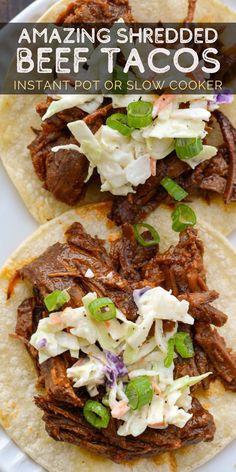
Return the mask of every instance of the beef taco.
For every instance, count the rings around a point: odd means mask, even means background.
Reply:
[[[235,149],[235,120],[234,105],[231,101],[232,97],[228,92],[212,95],[124,95],[105,96],[99,95],[79,95],[44,97],[20,96],[3,98],[1,105],[1,138],[0,151],[3,164],[29,209],[39,222],[47,221],[75,205],[114,197],[110,218],[120,225],[127,221],[133,223],[141,219],[160,204],[175,198],[176,183],[183,188],[182,198],[189,199],[205,220],[211,222],[223,232],[228,234],[235,226],[235,168],[236,164]],[[234,22],[236,14],[217,1],[185,1],[141,2],[122,0],[102,1],[98,0],[74,1],[62,0],[50,9],[41,20],[63,24],[83,22],[114,22],[122,18],[127,22],[140,21],[184,21],[186,25],[194,19],[198,21]],[[136,129],[132,132],[132,118],[138,105],[149,120],[135,125]],[[220,58],[225,72],[236,62],[231,49]],[[123,118],[130,126],[120,123],[116,113],[121,113]],[[169,181],[163,183],[165,176]]]
[[[0,310],[1,315],[0,376],[0,422],[17,444],[37,462],[50,472],[102,470],[149,470],[174,471],[187,472],[206,462],[225,446],[236,435],[236,357],[232,349],[236,341],[234,304],[235,296],[236,254],[225,238],[205,223],[200,222],[197,228],[187,227],[178,235],[171,229],[169,209],[161,209],[151,214],[147,222],[134,226],[126,223],[119,229],[106,218],[111,209],[110,203],[102,203],[70,211],[43,226],[21,246],[5,265],[0,274],[1,291]]]

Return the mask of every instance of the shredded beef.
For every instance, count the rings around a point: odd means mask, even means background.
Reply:
[[[75,205],[84,194],[87,187],[85,183],[88,174],[89,162],[85,156],[77,151],[61,149],[55,153],[51,149],[59,145],[78,144],[78,143],[67,127],[68,122],[72,122],[80,119],[84,120],[94,134],[105,122],[107,118],[113,111],[112,104],[105,104],[89,116],[77,108],[74,108],[58,113],[42,124],[41,130],[34,130],[36,135],[32,143],[28,146],[30,151],[32,160],[36,174],[44,183],[44,188],[53,193],[56,199],[61,201],[69,205]],[[37,110],[40,115],[43,115],[51,102],[49,99],[46,104],[38,105]],[[122,110],[116,109],[117,112]]]
[[[198,375],[201,375],[208,372],[212,372],[213,368],[210,362],[205,353],[199,346],[195,344],[194,348],[195,352],[195,354],[194,358],[198,373]],[[204,390],[208,390],[210,385],[211,381],[213,381],[213,376],[211,375],[202,380],[201,384]]]
[[[208,323],[213,324],[218,327],[220,327],[224,325],[227,321],[227,315],[226,315],[222,312],[213,306],[208,304],[204,304],[197,307],[193,307],[190,305],[189,313],[196,319],[194,320],[204,321]]]
[[[56,153],[49,155],[47,161],[47,176],[45,184],[45,188],[53,193],[53,194],[57,199],[70,205],[74,205],[84,193],[85,189],[84,182],[87,177],[88,169],[89,165],[88,161],[84,155],[72,150],[61,150]]]
[[[41,127],[45,133],[49,133],[53,131],[57,131],[66,127],[69,122],[80,120],[86,117],[87,113],[77,107],[72,108],[68,109],[59,112],[46,120],[42,122]],[[44,116],[53,100],[51,97],[47,97],[46,102],[40,103],[36,106],[36,110],[41,118]]]
[[[213,371],[212,365],[211,364],[203,350],[194,342],[194,357],[187,359],[185,359],[178,355],[174,362],[175,362],[175,366],[174,375],[176,379],[182,377],[186,375],[192,376],[196,376]],[[209,388],[211,381],[215,380],[212,375],[201,381],[201,385],[204,390],[206,390]],[[184,331],[188,333],[192,339],[194,336],[194,328],[187,327],[186,325],[180,324],[179,329],[180,331]],[[197,384],[191,388],[192,391],[196,390],[200,384]]]
[[[196,230],[192,228],[188,228],[187,230],[180,234],[180,241],[176,246],[172,246],[163,254],[157,253],[155,257],[144,266],[143,271],[143,276],[146,280],[150,280],[156,283],[164,283],[166,289],[171,290],[175,296],[184,293],[197,292],[206,287],[205,280],[206,273],[203,263],[203,245],[197,234]]]
[[[91,130],[94,134],[98,131],[101,126],[106,122],[106,120],[114,111],[112,104],[108,104],[99,108],[94,112],[86,117],[84,120],[87,125]],[[119,109],[115,111],[119,111],[121,109]]]
[[[104,241],[103,241],[96,237],[94,238],[90,236],[87,232],[85,232],[83,227],[80,223],[76,222],[71,225],[66,232],[67,240],[69,244],[72,244],[81,250],[87,252],[103,261],[108,265],[112,267],[111,261],[104,246]]]
[[[122,276],[131,281],[140,281],[142,277],[141,276],[141,270],[144,265],[153,257],[157,250],[157,246],[143,247],[137,242],[135,238],[133,226],[127,223],[122,226],[123,237],[113,242],[111,246],[110,256],[114,262],[116,269]],[[149,232],[144,232],[142,236],[144,238],[150,239],[150,235]]]
[[[157,207],[162,202],[166,199],[167,195],[166,191],[160,185],[161,179],[167,175],[173,179],[177,178],[188,168],[187,164],[180,160],[174,155],[172,155],[164,159],[156,162],[156,175],[151,177],[142,185],[137,186],[136,193],[129,194],[127,197],[115,197],[110,217],[113,220],[119,225],[126,223],[136,223],[143,221],[144,217]]]
[[[189,228],[180,234],[180,240],[178,244],[169,248],[164,254],[157,253],[143,268],[143,277],[148,281],[152,282],[156,285],[160,284],[166,289],[171,289],[175,295],[181,300],[185,299],[190,303],[189,311],[196,321],[201,321],[221,326],[225,324],[227,320],[227,316],[209,303],[218,298],[218,293],[215,291],[209,291],[206,284],[206,276],[203,261],[203,246],[198,237],[197,231],[191,228]],[[210,370],[205,370],[210,364],[202,352],[200,353],[198,345],[195,345],[195,358],[183,359],[179,356],[175,362],[175,377],[178,378],[187,375],[199,375]],[[179,330],[188,332],[193,339],[194,337],[194,330],[185,325],[179,325]],[[214,379],[209,379],[203,382],[203,387],[208,388],[209,382]],[[194,340],[202,347],[197,338]]]
[[[188,0],[188,12],[186,18],[184,20],[184,24],[187,25],[193,21],[195,13],[196,8],[197,0]]]
[[[54,194],[55,198],[69,205],[75,205],[86,191],[86,186],[85,181],[88,174],[89,163],[86,157],[77,151],[73,150],[60,150],[56,153],[52,151],[52,148],[61,145],[78,144],[67,127],[68,122],[72,122],[79,119],[84,119],[86,123],[94,134],[106,120],[113,110],[111,104],[106,104],[90,115],[86,115],[83,111],[75,108],[58,113],[42,124],[41,130],[35,130],[36,136],[32,143],[28,146],[30,151],[32,160],[36,174],[44,183],[44,188]],[[49,99],[46,104],[38,105],[37,110],[40,115],[43,115],[51,102]]]
[[[56,243],[48,249],[39,257],[36,260],[22,268],[19,273],[22,278],[30,281],[32,285],[38,289],[42,297],[55,290],[60,290],[69,289],[79,282],[82,288],[87,291],[96,291],[99,296],[110,296],[114,302],[126,315],[128,319],[134,319],[138,316],[135,304],[133,300],[133,293],[128,281],[112,269],[111,264],[108,263],[108,257],[105,248],[101,249],[101,243],[95,238],[90,237],[84,230],[80,224],[76,223],[67,231],[68,239],[68,243]],[[89,268],[93,272],[93,278],[85,277]],[[81,242],[78,241],[81,237]]]
[[[37,327],[35,316],[35,310],[37,309],[35,306],[35,298],[30,298],[25,300],[24,300],[18,308],[17,313],[17,320],[15,329],[15,333],[17,338],[24,343],[28,351],[32,358],[36,368],[39,372],[38,353],[36,349],[30,344],[30,340]]]
[[[17,321],[15,331],[17,335],[29,341],[33,333],[33,316],[34,302],[34,298],[30,298],[23,301],[18,308],[17,319]]]
[[[92,23],[96,22],[105,23],[112,23],[116,21],[122,17],[125,22],[134,22],[129,5],[127,0],[86,0],[82,2],[78,1],[72,2],[64,12],[60,16],[57,20],[57,24],[68,23],[74,24],[79,23]]]
[[[66,374],[66,365],[65,360],[60,356],[48,359],[40,365],[40,373],[43,378],[45,386],[49,399],[69,403],[75,406],[82,407],[83,403],[80,398],[76,395],[74,390]]]
[[[214,291],[207,291],[200,293],[188,293],[178,296],[179,300],[183,300],[183,299],[187,300],[190,304],[189,311],[192,316],[197,320],[204,321],[219,327],[223,326],[227,321],[227,316],[219,310],[213,306],[208,303],[210,303],[218,298],[219,294]]]
[[[235,132],[234,128],[227,117],[220,111],[216,110],[214,114],[220,126],[224,139],[229,151],[229,166],[226,186],[224,192],[224,198],[226,204],[232,201],[236,201],[236,151]]]
[[[57,402],[51,402],[47,399],[43,397],[37,397],[35,401],[38,407],[44,411],[43,418],[46,424],[47,431],[55,440],[70,442],[86,448],[98,454],[108,457],[118,463],[133,459],[140,457],[149,457],[158,454],[167,450],[175,450],[184,445],[197,443],[200,441],[208,441],[212,439],[215,431],[215,427],[212,415],[205,410],[196,399],[193,399],[192,410],[193,416],[183,429],[172,426],[162,430],[158,430],[148,429],[142,434],[136,438],[132,438],[132,436],[121,437],[117,435],[117,421],[112,419],[107,430],[98,430],[89,425],[85,420],[80,409],[74,409]]]
[[[76,270],[73,276],[78,278],[83,288],[87,291],[95,291],[100,297],[107,296],[111,298],[116,305],[118,307],[123,311],[128,319],[136,319],[137,315],[137,310],[133,298],[133,293],[128,281],[124,279],[103,262],[85,253],[75,251],[75,260],[74,261]],[[88,269],[92,270],[94,276],[91,278],[86,277],[86,273]],[[51,275],[56,277],[58,276],[64,278],[63,272],[55,273]]]
[[[197,308],[202,305],[205,305],[212,302],[218,298],[219,296],[218,292],[217,292],[213,290],[209,290],[211,291],[200,292],[186,293],[178,296],[179,301],[180,300],[187,300],[190,304],[191,307]]]
[[[78,144],[70,135],[66,130],[59,130],[46,133],[42,130],[36,133],[36,137],[29,147],[33,164],[38,177],[44,182],[44,188],[49,191],[59,200],[70,205],[74,205],[79,199],[85,191],[85,186],[84,182],[87,176],[89,164],[87,158],[82,154],[73,150],[61,150],[55,153],[52,150],[53,147],[61,145]]]
[[[230,351],[227,347],[224,338],[220,336],[216,329],[212,329],[210,325],[206,323],[199,323],[195,323],[196,334],[195,336],[196,342],[200,345],[207,355],[213,365],[215,370],[222,380],[227,388],[231,390],[236,391],[236,355]]]
[[[223,194],[225,189],[225,179],[222,177],[216,174],[212,174],[214,175],[204,178],[201,184],[200,188],[204,190],[208,190],[213,191],[220,194]]]
[[[195,376],[199,375],[199,372],[197,366],[195,362],[195,358],[185,359],[184,359],[179,356],[178,357],[175,361],[175,377],[176,379],[187,375],[191,376]]]
[[[228,168],[229,152],[227,147],[223,146],[219,148],[217,155],[209,160],[205,161],[200,164],[192,171],[188,175],[184,176],[181,182],[183,186],[188,192],[192,194],[200,190],[212,191],[219,194],[223,195],[225,189],[227,178],[228,172]]]
[[[28,147],[30,151],[31,155],[32,162],[36,173],[40,180],[45,181],[47,174],[47,159],[53,154],[51,150],[54,146],[70,144],[70,139],[68,133],[60,130],[53,130],[46,134],[42,131],[36,130],[32,130],[36,133],[36,137]]]
[[[70,297],[70,306],[73,308],[79,307],[83,305],[82,298],[86,295],[81,286],[75,285],[68,290]]]
[[[29,264],[23,267],[19,272],[21,277],[29,281],[39,292],[42,298],[55,290],[62,290],[67,289],[74,285],[74,277],[69,275],[62,277],[50,277],[49,274],[55,272],[67,272],[72,270],[75,271],[76,267],[74,261],[74,254],[67,244],[57,243],[50,247],[39,257]]]

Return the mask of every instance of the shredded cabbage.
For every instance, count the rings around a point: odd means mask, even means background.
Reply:
[[[163,388],[159,395],[154,395],[151,404],[142,408],[141,410],[134,411],[128,410],[121,419],[123,423],[118,430],[118,434],[121,436],[132,435],[135,437],[143,433],[147,427],[158,429],[166,428],[170,423],[182,429],[192,416],[192,414],[187,412],[191,409],[192,401],[189,387],[198,383],[211,374],[209,373],[196,377],[192,377],[187,376],[174,381],[172,376],[172,382],[168,386]]]
[[[101,191],[109,191],[115,195],[125,195],[133,191],[132,186],[136,186],[145,182],[150,177],[151,173],[149,154],[145,145],[143,145],[129,137],[122,136],[118,131],[112,129],[107,126],[102,126],[94,136],[88,127],[82,120],[68,124],[68,127],[80,144],[80,152],[86,155],[92,168],[96,167],[100,175],[102,184]]]
[[[104,325],[98,322],[91,317],[87,308],[88,304],[98,296],[93,293],[88,293],[83,299],[84,306],[75,309],[67,307],[64,311],[50,314],[49,317],[40,320],[37,330],[31,338],[30,342],[39,352],[39,362],[41,363],[51,357],[54,357],[70,349],[72,357],[79,357],[79,353],[81,342],[92,345],[98,341],[105,349],[114,350],[120,340],[114,341],[110,333],[110,328],[106,329]],[[118,320],[110,320],[111,331],[114,332],[114,328],[113,323],[117,327]],[[125,335],[124,328],[120,333],[122,341]],[[69,333],[62,331],[69,327]]]
[[[147,287],[143,289],[134,291],[134,299],[138,309],[139,318],[134,322],[127,320],[123,313],[118,309],[116,318],[104,323],[94,320],[89,311],[89,304],[97,298],[96,293],[89,292],[82,300],[83,306],[76,308],[67,308],[60,312],[50,314],[48,318],[40,320],[37,330],[29,341],[38,350],[40,363],[69,350],[72,357],[79,359],[73,366],[67,369],[67,377],[72,380],[74,388],[85,387],[91,397],[97,397],[101,384],[106,392],[106,403],[110,408],[112,417],[122,421],[117,432],[122,436],[128,435],[139,436],[147,427],[161,429],[167,427],[170,423],[182,429],[191,416],[190,412],[192,400],[190,393],[190,387],[205,378],[209,373],[196,377],[184,377],[174,381],[174,362],[168,369],[164,365],[169,337],[173,336],[177,329],[178,321],[193,324],[193,319],[188,313],[189,304],[185,301],[180,301],[169,292],[160,287],[152,288]],[[151,403],[136,411],[130,409],[126,391],[127,381],[143,375],[148,376],[151,382],[154,394]],[[176,321],[172,332],[164,333],[162,323],[166,318]],[[150,328],[155,325],[154,335],[150,337]],[[81,351],[83,356],[78,357]]]
[[[73,150],[83,153],[88,159],[90,164],[86,182],[90,179],[96,167],[101,179],[101,192],[108,191],[114,195],[126,195],[134,192],[137,186],[146,182],[151,175],[151,159],[157,160],[162,159],[169,155],[175,148],[175,138],[184,138],[205,137],[207,133],[205,129],[205,124],[210,118],[211,114],[210,110],[218,106],[214,95],[210,96],[204,95],[197,96],[193,95],[177,95],[170,98],[167,94],[166,105],[164,101],[160,102],[163,96],[121,95],[106,95],[112,99],[113,107],[127,107],[131,102],[143,99],[153,102],[153,121],[149,126],[134,131],[128,138],[104,124],[94,135],[83,120],[76,121],[68,124],[68,128],[78,141],[78,145],[72,144],[53,147],[53,152],[57,152],[62,149]],[[103,96],[86,95],[78,96],[70,95],[53,102],[49,107],[43,119],[47,118],[59,111],[73,106],[77,106],[90,113],[99,107],[103,99]],[[218,150],[212,146],[204,145],[200,155],[185,161],[193,169],[202,162],[213,157]],[[180,108],[180,104],[189,102],[189,108]]]
[[[196,156],[190,159],[186,160],[186,162],[190,167],[194,169],[196,167],[201,163],[209,159],[210,159],[216,155],[218,150],[217,149],[216,147],[208,145],[203,145],[203,150]]]
[[[39,362],[41,363],[50,358],[58,355],[69,350],[74,357],[79,357],[79,352],[80,346],[79,339],[71,334],[63,331],[66,327],[66,323],[62,319],[60,312],[55,314],[52,314],[47,318],[40,320],[37,331],[32,335],[30,342],[39,352]]]
[[[80,152],[80,147],[78,145],[72,144],[69,144],[65,145],[60,145],[56,146],[51,149],[53,153],[54,152],[55,153],[61,150],[69,150],[76,151]]]
[[[58,95],[56,100],[52,101],[47,110],[47,111],[42,118],[43,121],[49,118],[55,114],[60,112],[74,107],[78,107],[82,110],[88,113],[92,113],[102,104],[103,100],[102,95],[77,95],[70,95],[62,96]]]
[[[129,336],[128,343],[130,347],[134,349],[140,347],[146,339],[153,324],[154,320],[166,320],[179,321],[190,324],[194,324],[194,319],[188,313],[189,303],[184,300],[180,301],[174,296],[172,294],[161,287],[156,287],[147,291],[142,295],[139,298],[136,302],[138,308],[138,312],[140,316],[139,323],[134,328],[133,333]]]
[[[183,377],[176,380],[169,386],[168,387],[166,393],[167,395],[177,390],[179,390],[183,391],[186,387],[190,387],[198,383],[213,373],[209,372],[198,376],[191,377],[187,375]]]
[[[154,395],[150,406],[144,406],[141,410],[133,411],[129,410],[121,419],[123,423],[118,430],[118,435],[123,436],[131,435],[137,437],[145,431],[147,427],[155,429],[163,429],[172,424],[182,429],[192,416],[192,415],[176,405],[169,407],[162,396]]]
[[[89,396],[95,396],[98,394],[97,385],[101,385],[104,383],[105,373],[105,356],[104,359],[104,363],[93,357],[84,359],[80,359],[76,364],[74,364],[71,368],[67,369],[67,377],[73,379],[74,384],[74,388],[79,388],[84,386],[87,387],[89,392],[91,392]]]

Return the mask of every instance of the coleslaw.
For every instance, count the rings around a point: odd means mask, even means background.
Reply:
[[[110,409],[112,417],[118,419],[122,422],[118,429],[118,434],[122,436],[131,435],[135,437],[144,432],[148,428],[161,429],[173,424],[182,429],[192,416],[191,411],[192,398],[190,394],[190,387],[205,378],[209,373],[196,377],[187,376],[174,380],[174,359],[169,367],[165,367],[165,360],[168,349],[168,342],[176,334],[179,321],[193,326],[194,320],[188,312],[189,304],[186,300],[179,301],[171,292],[159,287],[147,288],[134,291],[134,300],[137,306],[138,317],[136,321],[129,321],[120,310],[116,309],[116,317],[106,322],[98,321],[93,317],[89,309],[90,303],[97,299],[97,294],[90,292],[83,299],[83,305],[78,308],[66,308],[60,312],[52,313],[46,318],[39,321],[37,330],[33,335],[29,343],[38,350],[40,363],[69,350],[75,362],[67,371],[67,376],[73,383],[74,388],[85,387],[91,397],[96,397],[99,393],[99,387],[103,386],[106,391],[103,401]],[[127,385],[131,382],[142,378],[149,379],[152,391],[150,402],[139,409],[133,409],[127,391]],[[171,331],[165,332],[162,325],[165,320],[173,321],[173,327]]]

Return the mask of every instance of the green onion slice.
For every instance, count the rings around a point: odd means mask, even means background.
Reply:
[[[130,127],[137,128],[142,128],[147,126],[151,124],[152,122],[152,118],[153,104],[150,102],[148,102],[140,100],[140,101],[130,103],[128,106],[128,124]]]
[[[187,160],[197,155],[203,150],[203,146],[202,141],[200,137],[196,138],[176,138],[175,141],[175,147],[176,153],[179,159],[183,160]]]
[[[171,367],[172,364],[174,359],[174,355],[175,339],[174,337],[173,337],[168,340],[168,346],[167,355],[164,361],[164,366],[167,368]]]
[[[138,243],[144,247],[149,247],[155,245],[157,245],[160,241],[160,237],[158,233],[155,229],[155,228],[148,224],[144,223],[139,223],[141,224],[135,224],[134,226],[134,230],[135,238],[138,242]],[[145,228],[151,233],[152,239],[150,240],[145,240],[141,234],[140,233],[141,228]]]
[[[153,395],[153,389],[150,381],[148,377],[148,376],[143,375],[145,376],[140,376],[133,379],[129,382],[126,388],[126,396],[128,397],[129,401],[129,405],[132,410],[140,409],[141,408],[145,405],[151,403]]]
[[[55,290],[55,291],[51,293],[44,298],[44,303],[46,307],[49,312],[55,311],[59,309],[64,305],[70,300],[70,296],[68,292],[65,290],[61,291],[59,290]]]
[[[88,400],[85,404],[83,411],[84,416],[87,422],[96,428],[100,429],[101,428],[107,428],[108,425],[110,420],[110,414],[108,409],[100,403],[96,401],[90,400]]]
[[[129,127],[127,123],[127,115],[126,115],[122,113],[115,113],[108,117],[106,121],[106,125],[115,130],[119,132],[124,136],[130,136],[134,129]]]
[[[176,208],[172,213],[171,215],[172,221],[172,229],[177,232],[181,232],[185,230],[188,226],[194,226],[196,223],[196,216],[194,211],[187,205],[183,204],[179,204]]]
[[[169,177],[164,177],[161,181],[160,183],[165,189],[171,197],[175,199],[176,201],[180,201],[187,197],[189,195],[188,194],[185,190]]]
[[[179,355],[183,358],[190,358],[194,356],[194,351],[193,344],[191,338],[189,334],[185,332],[179,332],[174,335],[175,340],[175,348]]]
[[[114,304],[110,298],[105,297],[103,298],[98,298],[91,302],[88,306],[88,308],[90,312],[92,317],[98,321],[107,321],[112,319],[116,317],[116,308]]]

